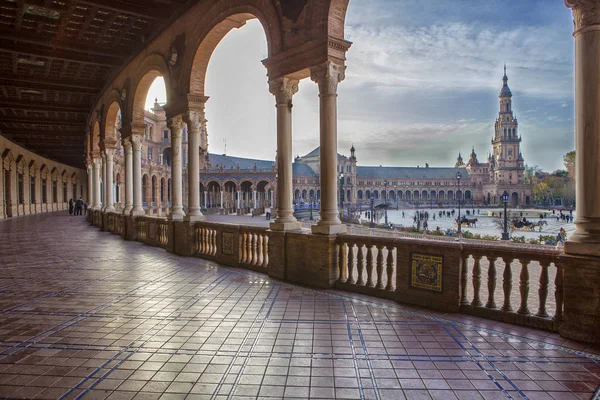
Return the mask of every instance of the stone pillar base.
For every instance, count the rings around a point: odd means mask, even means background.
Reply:
[[[600,258],[568,255],[563,255],[561,259],[563,268],[563,288],[564,310],[563,322],[559,329],[560,335],[571,339],[594,343],[600,343]]]
[[[583,242],[567,241],[565,244],[565,253],[573,255],[580,255],[585,256],[600,257],[600,243],[587,243]]]
[[[313,234],[324,235],[333,235],[347,232],[347,228],[345,224],[327,225],[317,225],[312,225],[311,229]]]
[[[338,276],[337,260],[338,256],[335,243],[335,236],[330,236],[312,235],[306,232],[289,232],[285,234],[285,279],[291,282],[305,284],[313,287],[328,288],[333,286]]]
[[[300,230],[302,229],[301,225],[298,221],[288,222],[281,222],[275,221],[270,223],[270,229],[274,231],[289,231]]]
[[[206,217],[203,215],[186,215],[183,219],[184,221],[189,222],[197,222],[206,221]]]
[[[169,221],[167,251],[183,256],[189,256],[193,255],[193,233],[192,224],[182,221],[175,221]]]
[[[124,228],[124,239],[127,240],[137,240],[136,224],[135,220],[136,220],[135,216],[129,216],[124,218],[125,227]]]
[[[143,209],[135,210],[137,209],[132,209],[130,213],[131,216],[143,216],[145,215],[145,211]]]

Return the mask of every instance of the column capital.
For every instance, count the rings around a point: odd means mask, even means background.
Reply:
[[[328,61],[324,63],[310,68],[311,74],[311,79],[319,85],[319,90],[320,94],[325,94],[336,95],[338,83],[344,80],[345,74],[346,66]]]
[[[133,135],[128,138],[131,143],[133,150],[134,151],[138,151],[138,152],[142,150],[143,136],[141,135],[136,135]]]
[[[600,5],[597,0],[565,0],[566,7],[571,8],[573,12],[574,21],[574,35],[576,35],[583,30],[600,30]]]
[[[125,153],[131,153],[132,149],[132,145],[131,140],[130,138],[123,138],[121,141]]]
[[[293,79],[286,77],[280,78],[269,80],[269,89],[270,93],[276,97],[276,101],[277,105],[284,104],[291,106],[292,99],[293,95],[297,93],[299,88],[299,80]]]
[[[112,161],[114,157],[116,150],[115,148],[107,148],[103,150],[103,155],[107,161]]]
[[[183,128],[183,124],[182,115],[178,115],[167,119],[167,126],[171,132],[171,137],[174,138],[180,138],[181,136],[181,132]]]
[[[181,115],[183,121],[187,125],[189,133],[199,133],[205,120],[205,115],[204,110],[196,109],[191,109]]]

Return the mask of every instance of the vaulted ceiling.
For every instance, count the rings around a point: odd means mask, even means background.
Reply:
[[[0,0],[0,135],[38,154],[72,166],[84,167],[86,122],[95,100],[100,94],[104,86],[126,62],[178,16],[199,0]]]

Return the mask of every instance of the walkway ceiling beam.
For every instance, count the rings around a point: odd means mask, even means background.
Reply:
[[[36,58],[44,58],[72,62],[79,62],[89,64],[111,67],[121,66],[123,60],[111,58],[110,60],[108,57],[90,56],[81,55],[81,53],[71,52],[74,54],[68,54],[64,51],[60,54],[53,50],[49,49],[39,49],[33,50],[30,46],[26,47],[0,40],[0,52],[6,52],[14,54],[18,56],[24,56]]]
[[[82,82],[80,83],[63,80],[42,79],[30,78],[2,77],[0,80],[0,86],[10,86],[29,89],[64,91],[76,93],[83,93],[96,94],[103,88],[100,86],[94,86],[86,85]]]
[[[63,105],[55,103],[39,103],[23,101],[5,101],[0,103],[0,109],[8,109],[30,111],[58,112],[69,113],[87,113],[90,111],[91,105],[81,105],[67,104]]]
[[[115,58],[122,60],[128,56],[125,54],[121,54],[109,51],[110,50],[103,51],[99,51],[93,48],[85,46],[80,47],[58,40],[43,40],[35,39],[35,37],[30,35],[23,35],[23,33],[16,35],[0,31],[0,40],[6,40],[18,43],[23,43],[46,47],[54,49],[58,49],[77,52],[104,57]]]
[[[1,117],[0,124],[23,124],[27,125],[48,126],[67,126],[74,127],[85,128],[86,124],[84,121],[76,121],[54,120],[28,119],[26,118],[11,118]]]

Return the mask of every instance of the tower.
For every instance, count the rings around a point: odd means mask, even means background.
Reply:
[[[498,184],[523,184],[524,162],[520,150],[520,146],[521,138],[518,134],[518,120],[513,116],[512,105],[512,93],[507,83],[506,64],[504,68],[503,85],[499,95],[499,112],[498,117],[495,123],[495,132],[494,137],[491,142],[493,146],[494,176],[494,181]]]

